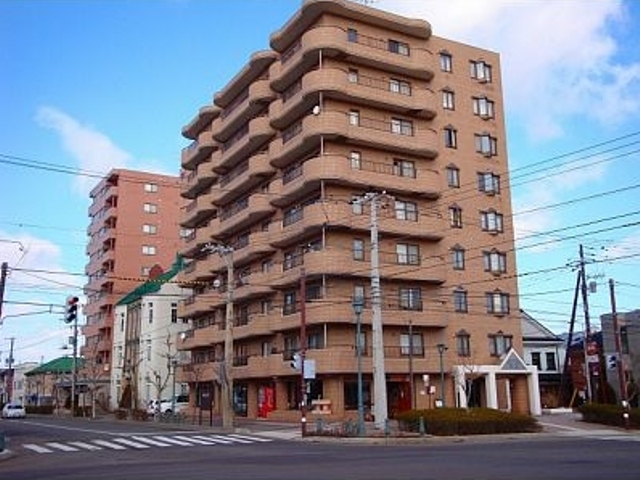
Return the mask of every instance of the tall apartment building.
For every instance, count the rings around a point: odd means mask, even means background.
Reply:
[[[525,412],[539,412],[535,371],[521,360],[522,348],[499,56],[495,53],[434,36],[427,21],[406,18],[344,0],[307,0],[293,17],[270,37],[270,50],[254,53],[245,67],[183,129],[183,135],[194,141],[182,153],[183,195],[190,202],[180,224],[191,231],[181,251],[189,263],[181,278],[195,289],[181,313],[194,324],[181,348],[191,350],[191,363],[183,367],[180,380],[190,383],[191,391],[210,394],[218,401],[226,332],[226,305],[233,304],[233,402],[236,413],[254,417],[294,419],[302,399],[301,376],[290,364],[296,352],[305,351],[313,375],[306,387],[311,415],[355,416],[358,400],[358,369],[363,376],[364,407],[380,419],[412,407],[425,408],[435,405],[479,405]],[[352,299],[363,298],[359,357],[356,347],[357,320]],[[225,247],[226,255],[208,254],[207,241]],[[231,297],[226,279],[229,269],[234,273]]]
[[[89,259],[85,269],[88,281],[85,287],[86,304],[83,311],[87,322],[81,327],[85,340],[81,353],[85,359],[86,375],[90,373],[93,383],[105,385],[99,394],[107,401],[112,362],[112,352],[114,309],[116,303],[138,285],[144,283],[153,267],[158,264],[164,269],[170,268],[180,247],[180,181],[178,177],[115,168],[90,192],[92,203],[89,209],[90,224],[87,231],[89,240],[86,251]]]

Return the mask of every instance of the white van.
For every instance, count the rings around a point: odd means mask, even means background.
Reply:
[[[147,407],[147,413],[151,415],[158,413],[173,413],[174,404],[171,399],[164,399],[162,400],[150,400]],[[178,395],[175,399],[175,413],[179,412],[186,408],[189,404],[189,400],[188,395]]]

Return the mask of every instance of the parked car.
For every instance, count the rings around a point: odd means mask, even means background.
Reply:
[[[147,413],[151,415],[158,413],[172,413],[173,411],[174,404],[171,399],[165,399],[161,400],[150,400],[147,407]],[[175,414],[181,411],[188,406],[189,402],[187,395],[177,395],[175,401]]]
[[[24,407],[22,404],[13,402],[14,403],[8,403],[3,407],[2,412],[2,418],[8,419],[13,418],[26,418],[26,412]]]

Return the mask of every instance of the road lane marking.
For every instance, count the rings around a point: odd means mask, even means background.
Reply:
[[[97,440],[92,440],[92,443],[108,448],[115,450],[126,450],[127,447],[108,441],[100,439],[95,439]]]
[[[64,444],[56,442],[49,442],[44,444],[46,445],[46,446],[66,452],[70,452],[77,451],[79,450],[75,447],[74,447]]]
[[[76,446],[82,449],[89,450],[89,451],[102,450],[102,447],[88,443],[84,442],[76,441],[72,441],[74,442],[67,442],[71,445]]]
[[[115,442],[121,443],[128,446],[139,449],[143,449],[150,448],[149,445],[133,441],[126,438],[115,438],[111,440]]]
[[[202,435],[204,436],[196,436],[192,438],[196,438],[201,439],[207,442],[211,445],[218,444],[229,444],[233,443],[225,440],[222,440],[211,438],[208,436]]]
[[[51,453],[54,451],[47,448],[34,444],[23,444],[22,447],[26,449],[31,450],[37,453]]]
[[[143,443],[147,443],[154,446],[163,447],[167,447],[172,446],[168,443],[165,443],[158,441],[153,438],[146,437],[140,436],[134,436],[130,438]]]
[[[237,434],[230,434],[229,437],[239,438],[247,440],[253,442],[270,442],[273,440],[271,439],[263,438]]]
[[[181,446],[193,446],[193,444],[175,439],[175,438],[163,436],[155,436],[154,438],[173,444]]]
[[[214,442],[213,442],[209,439],[203,439],[196,437],[177,436],[173,438],[175,438],[182,441],[189,442],[201,445],[213,445],[216,443]]]

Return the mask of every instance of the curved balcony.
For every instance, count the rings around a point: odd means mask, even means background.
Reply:
[[[211,153],[218,148],[218,144],[213,138],[210,130],[206,130],[198,135],[197,141],[196,139],[188,146],[183,149],[181,155],[181,162],[182,168],[189,170],[193,170],[201,163],[207,160]]]
[[[209,192],[199,196],[191,202],[185,207],[182,216],[181,226],[187,228],[195,228],[202,223],[215,215],[216,209],[211,201],[211,189]]]
[[[268,117],[263,116],[254,118],[244,127],[234,133],[234,135],[222,145],[222,154],[218,162],[214,163],[213,167],[220,172],[226,172],[230,170],[243,159],[250,156],[260,149],[275,135],[275,131],[271,128]]]
[[[296,119],[311,111],[318,102],[320,92],[325,99],[330,98],[365,105],[369,107],[407,116],[423,118],[432,118],[436,115],[434,93],[424,88],[413,86],[410,95],[397,93],[390,90],[388,79],[377,79],[365,77],[359,78],[358,83],[350,82],[346,71],[333,68],[326,68],[308,72],[303,76],[300,90],[294,95],[286,100],[280,98],[271,103],[269,111],[272,127],[282,129]]]
[[[276,250],[270,243],[270,234],[266,231],[257,231],[250,233],[248,241],[246,245],[240,248],[236,248],[233,254],[234,262],[241,264],[249,263],[268,254],[272,253]]]
[[[215,382],[219,380],[218,367],[217,363],[211,362],[205,363],[192,363],[181,365],[178,368],[176,372],[176,381],[180,383],[199,382]],[[181,349],[185,350],[188,348],[181,348]]]
[[[279,194],[271,201],[275,206],[282,207],[292,204],[298,199],[303,198],[312,192],[320,190],[320,185],[323,181],[338,185],[343,185],[364,190],[374,187],[392,194],[396,192],[405,196],[428,198],[437,198],[440,194],[441,177],[436,170],[418,169],[415,177],[400,176],[395,174],[393,165],[368,161],[363,158],[359,169],[352,168],[351,160],[343,156],[337,155],[325,155],[309,159],[296,170],[292,175],[279,178],[274,181],[273,190]]]
[[[434,59],[432,54],[426,48],[426,42],[420,42],[422,45],[410,44],[410,55],[391,54],[386,41],[380,39],[362,36],[355,42],[349,42],[346,29],[336,26],[325,25],[316,27],[303,33],[298,43],[290,50],[282,54],[281,60],[273,63],[270,68],[271,88],[281,92],[296,79],[300,77],[307,71],[316,67],[319,62],[319,50],[324,57],[339,58],[344,64],[369,66],[377,70],[382,70],[400,75],[429,80],[433,77]]]
[[[188,350],[205,347],[209,347],[213,344],[214,334],[217,329],[214,325],[203,328],[192,329],[188,335],[180,342],[180,350]]]
[[[261,113],[264,108],[275,98],[275,93],[271,89],[267,78],[257,80],[249,86],[245,95],[239,99],[242,101],[236,105],[232,105],[223,111],[214,125],[214,132],[213,137],[220,142],[226,142],[240,126]]]
[[[216,276],[211,270],[209,263],[206,259],[201,259],[197,260],[193,260],[180,274],[179,279],[180,283],[190,284],[184,286],[187,288],[194,288],[200,286],[211,286]]]
[[[265,378],[289,376],[295,375],[296,371],[291,368],[290,361],[285,361],[281,353],[264,356],[249,356],[245,365],[237,366],[234,367],[234,379]]]
[[[325,140],[338,140],[347,141],[351,144],[394,152],[403,155],[433,158],[437,157],[437,135],[435,131],[430,129],[413,127],[412,135],[403,135],[392,132],[392,125],[389,121],[363,118],[358,125],[350,124],[347,112],[331,111],[326,110],[317,115],[311,115],[304,117],[298,127],[289,134],[270,142],[269,151],[272,165],[277,168],[282,168],[294,161],[303,157],[310,152],[319,148],[321,137]]]
[[[258,78],[264,76],[270,64],[277,59],[277,53],[271,50],[262,50],[251,55],[249,61],[223,89],[215,94],[214,100],[217,105],[228,110],[234,102],[238,102],[238,98],[247,87]]]
[[[202,299],[203,295],[189,297],[180,303],[179,314],[181,318],[191,318],[203,316],[211,313],[215,304],[217,303],[217,295],[215,290],[211,289],[205,292],[206,299]]]
[[[213,203],[217,205],[222,205],[228,203],[252,190],[263,182],[267,178],[273,175],[275,171],[269,162],[268,156],[265,152],[255,154],[244,163],[237,166],[231,171],[221,177],[218,186],[212,198]]]
[[[201,108],[198,113],[190,122],[190,123],[183,127],[182,134],[185,138],[194,139],[208,126],[212,123],[217,116],[221,113],[221,109],[219,107],[212,105],[208,105]]]
[[[245,202],[241,202],[220,212],[219,221],[219,226],[216,231],[216,235],[222,237],[230,236],[239,231],[272,215],[276,209],[270,204],[268,195],[255,194],[247,198]]]
[[[273,289],[271,287],[271,281],[274,275],[272,272],[262,272],[260,271],[252,273],[247,277],[243,279],[243,282],[234,289],[234,297],[235,301],[246,301],[253,298],[262,297],[273,293]]]
[[[183,170],[182,176],[181,195],[183,198],[192,199],[196,198],[202,191],[210,187],[216,181],[216,176],[211,167],[210,157],[203,162],[198,164],[195,170]]]

